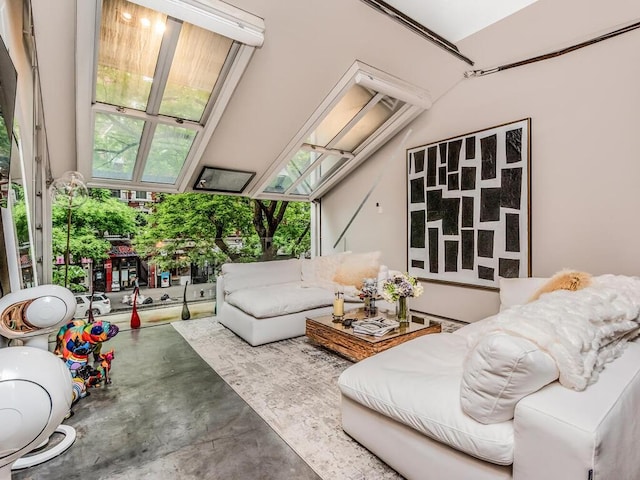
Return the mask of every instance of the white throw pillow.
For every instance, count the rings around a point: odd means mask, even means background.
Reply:
[[[530,341],[523,338],[501,333],[484,336],[467,356],[464,364],[460,390],[461,406],[465,413],[479,422],[485,424],[504,422],[513,418],[516,405],[520,399],[536,391],[559,378],[559,371],[552,357]]]
[[[363,279],[370,278],[377,279],[380,267],[381,251],[361,253],[355,253],[346,256],[339,266],[332,280],[341,285],[353,286],[357,289],[362,288]]]
[[[500,278],[499,286],[500,288],[500,312],[513,306],[526,304],[533,296],[550,278],[527,277],[525,278]]]
[[[378,272],[377,279],[377,289],[378,295],[381,295],[383,291],[383,285],[386,280],[390,277],[390,272],[389,268],[385,265],[380,265],[380,268]]]
[[[348,251],[341,253],[321,256],[317,256],[311,259],[303,259],[301,268],[302,276],[301,278],[303,287],[310,287],[333,288],[333,278],[343,260],[352,252]]]

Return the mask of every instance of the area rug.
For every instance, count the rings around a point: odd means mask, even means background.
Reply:
[[[200,356],[249,404],[318,475],[325,480],[370,480],[401,479],[403,478],[343,432],[340,423],[340,395],[337,383],[338,375],[352,363],[306,341],[306,337],[299,337],[253,348],[212,318],[171,323]]]

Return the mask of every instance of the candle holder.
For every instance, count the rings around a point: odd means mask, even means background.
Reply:
[[[334,294],[335,296],[333,304],[333,310],[332,315],[334,323],[342,322],[344,318],[344,293],[340,290],[336,290]]]

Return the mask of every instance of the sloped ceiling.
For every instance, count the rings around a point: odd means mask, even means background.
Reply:
[[[457,43],[458,48],[475,61],[474,68],[485,69],[547,53],[574,45],[631,24],[640,21],[640,2],[631,2],[624,0],[613,0],[605,3],[598,0],[539,0],[533,4]]]
[[[471,35],[529,5],[538,0],[493,0],[489,2],[473,0],[431,0],[424,2],[416,2],[412,0],[386,0],[384,2],[420,24],[427,27],[432,31],[454,44]]]
[[[460,51],[477,63],[471,67],[358,0],[269,0],[230,0],[231,4],[264,19],[266,26],[264,45],[257,50],[201,160],[201,165],[257,171],[254,183],[258,181],[327,94],[356,59],[428,90],[435,101],[462,80],[464,72],[471,68],[488,68],[503,62],[516,60],[584,40],[618,25],[630,23],[640,14],[634,2],[616,0],[605,3],[594,0],[541,0],[509,17],[459,42]],[[75,0],[32,0],[49,153],[54,178],[75,167],[75,125],[74,66]],[[190,182],[192,186],[200,171],[198,166]]]

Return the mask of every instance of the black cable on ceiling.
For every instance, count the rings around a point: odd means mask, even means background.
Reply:
[[[460,53],[459,49],[452,43],[424,26],[387,3],[381,0],[361,0],[366,4],[400,23],[414,32],[418,34],[460,59],[473,66],[474,62]]]
[[[465,72],[464,76],[468,78],[475,77],[479,77],[495,73],[517,67],[557,57],[577,50],[600,42],[640,28],[640,21],[632,24],[575,45],[552,52],[527,59],[511,63],[485,70],[473,70]]]

